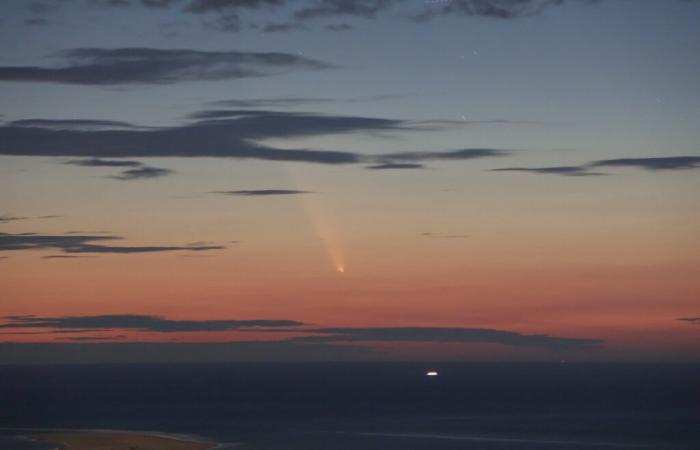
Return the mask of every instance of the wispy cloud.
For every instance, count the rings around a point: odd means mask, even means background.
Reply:
[[[236,110],[226,111],[224,115],[200,114],[209,118],[178,126],[156,129],[132,129],[101,131],[87,130],[58,130],[35,127],[29,128],[6,125],[0,126],[0,154],[24,156],[53,156],[99,158],[174,157],[212,157],[247,158],[263,160],[312,162],[328,164],[340,164],[357,163],[361,159],[360,155],[351,152],[299,149],[277,149],[258,142],[266,139],[304,137],[362,132],[373,132],[407,130],[415,129],[410,123],[399,120],[353,116],[341,116],[265,111]]]
[[[677,320],[690,323],[691,324],[696,325],[700,325],[700,317],[681,317],[683,318],[678,318]]]
[[[121,160],[112,160],[96,158],[88,158],[90,159],[72,160],[64,162],[64,164],[81,166],[84,167],[138,167],[142,165],[139,161]]]
[[[115,246],[94,244],[98,242],[121,240],[121,236],[101,235],[79,235],[75,234],[59,235],[49,235],[30,233],[13,234],[9,233],[0,233],[0,251],[16,251],[29,250],[56,249],[68,254],[97,253],[130,254],[135,253],[147,253],[177,251],[204,251],[226,249],[220,245],[157,246]]]
[[[85,341],[93,342],[100,341],[110,341],[119,340],[127,337],[124,335],[116,335],[112,336],[85,336],[67,337],[62,340],[69,341],[74,341],[78,342]]]
[[[475,17],[482,17],[505,20],[540,14],[546,9],[568,3],[594,3],[598,0],[475,0],[445,0],[439,1],[426,2],[423,10],[413,17],[419,21],[433,18],[437,16],[452,15]]]
[[[165,333],[174,332],[225,331],[247,328],[268,327],[286,327],[303,325],[302,322],[291,320],[264,320],[172,320],[157,316],[130,314],[121,315],[71,316],[51,317],[25,316],[10,316],[4,317],[5,323],[0,324],[0,328],[7,329],[40,329],[47,328],[61,330],[80,330],[84,329],[99,330],[133,329],[143,331],[161,332]]]
[[[130,167],[130,169],[124,170],[119,174],[108,177],[110,178],[125,181],[156,178],[170,175],[174,173],[172,170],[144,165],[138,161],[114,159],[105,159],[92,157],[92,158],[66,161],[64,164],[86,167],[112,168],[117,167]]]
[[[172,170],[148,166],[143,166],[136,168],[130,169],[123,171],[118,175],[110,177],[111,178],[119,180],[126,181],[141,179],[148,179],[166,176],[170,175],[174,173]]]
[[[277,189],[262,189],[258,190],[242,190],[220,191],[213,191],[209,193],[215,194],[219,194],[235,196],[277,196],[294,195],[314,193],[311,191],[299,190]]]
[[[368,166],[365,168],[372,170],[395,170],[418,169],[423,169],[426,167],[422,164],[418,163],[400,163],[388,162],[385,162],[374,165]]]
[[[0,223],[29,220],[38,219],[49,219],[58,218],[63,217],[59,215],[55,215],[33,216],[31,217],[27,216],[20,216],[0,215]]]
[[[499,149],[483,148],[467,148],[462,149],[443,151],[409,152],[390,153],[379,156],[388,161],[415,161],[438,160],[465,160],[481,158],[500,157],[512,155],[512,151]]]
[[[406,94],[382,94],[380,95],[365,96],[348,98],[349,97],[277,97],[257,98],[239,99],[219,100],[208,103],[213,106],[222,106],[232,108],[257,108],[280,107],[295,107],[309,104],[328,103],[359,103],[401,99],[410,96]]]
[[[102,130],[111,129],[136,128],[136,126],[126,122],[106,120],[74,119],[27,119],[23,120],[10,121],[7,125],[17,127],[37,127],[46,129],[65,130]]]
[[[64,65],[56,67],[36,66],[0,66],[0,81],[46,82],[76,84],[97,85],[164,84],[188,81],[206,81],[269,76],[297,69],[314,70],[328,69],[332,65],[320,61],[293,54],[277,52],[244,52],[236,51],[220,52],[180,49],[128,48],[105,49],[99,48],[79,48],[62,52],[58,55],[64,59]]]
[[[650,171],[669,170],[674,170],[693,169],[700,168],[700,156],[675,156],[671,157],[658,157],[636,158],[631,158],[611,159],[595,161],[588,164],[591,167],[628,167],[645,169]]]
[[[328,343],[333,342],[424,342],[447,343],[492,343],[513,346],[522,346],[546,348],[552,350],[593,348],[601,346],[605,341],[594,339],[560,337],[545,335],[527,335],[515,332],[492,329],[470,328],[405,327],[395,328],[322,328],[304,331],[320,334],[313,336],[303,336],[294,338],[295,341]]]
[[[353,27],[344,21],[355,19],[370,20],[385,16],[407,18],[417,25],[442,16],[473,18],[505,21],[538,15],[548,10],[570,4],[596,5],[603,0],[383,0],[91,0],[91,4],[114,8],[119,7],[139,6],[147,8],[152,12],[169,9],[184,14],[201,18],[204,26],[222,31],[237,32],[245,28],[257,29],[263,32],[295,31],[310,28],[313,22],[319,22],[323,29],[331,31],[345,31]],[[259,11],[273,14],[282,21],[263,25],[256,22],[255,13]],[[49,11],[57,8],[49,8],[30,10],[33,16],[29,21],[43,22]],[[329,20],[344,20],[336,24],[324,24]]]
[[[491,171],[513,171],[528,172],[538,174],[548,174],[570,176],[593,176],[606,175],[606,173],[596,172],[592,169],[607,167],[614,168],[629,168],[644,169],[650,171],[660,171],[683,170],[695,169],[700,168],[700,157],[692,156],[674,156],[668,157],[626,158],[601,160],[591,162],[577,166],[528,167],[509,167],[493,169]]]
[[[492,171],[499,172],[509,171],[520,172],[528,172],[537,174],[560,175],[577,177],[590,176],[600,176],[606,174],[595,172],[590,172],[586,166],[555,166],[551,167],[539,167],[535,168],[531,167],[511,167],[492,169]]]

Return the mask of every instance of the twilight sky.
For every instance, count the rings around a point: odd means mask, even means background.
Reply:
[[[271,360],[700,361],[700,94],[700,1],[684,0],[6,0],[0,10],[0,363]]]

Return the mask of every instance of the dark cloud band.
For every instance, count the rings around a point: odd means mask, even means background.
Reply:
[[[605,175],[604,173],[596,172],[591,169],[608,167],[611,168],[631,168],[642,169],[650,171],[663,171],[695,169],[700,168],[700,157],[694,156],[673,156],[669,157],[627,158],[600,160],[577,166],[530,167],[511,167],[492,169],[492,171],[509,171],[528,172],[538,174],[549,174],[569,176],[590,176]]]
[[[515,332],[491,329],[467,328],[403,327],[405,328],[323,328],[306,331],[322,334],[314,336],[305,336],[294,338],[297,341],[323,343],[338,342],[423,342],[446,343],[492,343],[513,346],[522,346],[546,348],[552,350],[584,348],[593,348],[601,346],[605,341],[597,339],[589,339],[558,337],[546,335],[526,335]]]
[[[0,66],[0,81],[45,82],[94,85],[165,84],[188,81],[206,81],[245,78],[262,77],[297,69],[316,70],[331,68],[330,64],[293,54],[277,52],[242,52],[236,51],[218,52],[178,49],[128,48],[105,49],[97,48],[79,48],[60,53],[64,60],[64,65],[57,67],[27,66]]]
[[[130,329],[167,333],[172,332],[221,331],[260,327],[285,327],[303,325],[302,322],[289,320],[172,320],[155,316],[143,315],[127,315],[72,316],[56,317],[17,316],[4,317],[8,322],[0,324],[0,328],[9,329],[24,329],[47,328],[62,330],[80,330],[84,329],[99,330]]]
[[[119,236],[103,235],[81,235],[77,234],[57,235],[45,235],[30,233],[13,234],[9,233],[0,233],[0,251],[18,251],[31,250],[54,249],[70,254],[96,253],[128,254],[179,251],[193,251],[197,252],[224,249],[224,246],[216,245],[159,246],[116,246],[97,244],[95,242],[113,241],[123,239]]]

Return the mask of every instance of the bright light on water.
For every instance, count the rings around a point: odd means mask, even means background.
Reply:
[[[438,376],[438,372],[436,371],[429,371],[424,375],[429,376],[433,376],[431,377]]]

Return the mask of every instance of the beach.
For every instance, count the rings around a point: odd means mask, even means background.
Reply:
[[[195,442],[168,437],[134,433],[81,431],[79,432],[58,432],[36,433],[30,435],[31,438],[42,442],[49,442],[59,444],[61,449],[70,450],[206,450],[214,448],[216,444],[203,442]]]

